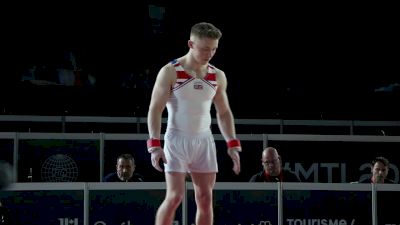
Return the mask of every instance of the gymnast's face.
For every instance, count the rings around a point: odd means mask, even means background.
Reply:
[[[195,61],[201,65],[206,65],[212,59],[215,54],[218,47],[219,39],[215,39],[204,37],[206,38],[200,38],[193,36],[192,36],[189,41],[188,43],[192,56],[195,60]]]

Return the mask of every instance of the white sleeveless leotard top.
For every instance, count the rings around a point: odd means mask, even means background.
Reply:
[[[168,113],[168,118],[167,129],[172,129],[184,132],[188,134],[196,134],[206,132],[210,130],[211,122],[211,113],[210,113],[212,102],[217,90],[216,73],[215,67],[211,65],[208,66],[207,74],[202,79],[196,78],[185,72],[185,71],[181,65],[177,60],[171,62],[175,68],[177,77],[176,82],[171,91],[171,95],[166,104]]]

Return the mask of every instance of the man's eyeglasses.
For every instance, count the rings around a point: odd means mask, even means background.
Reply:
[[[274,164],[278,164],[276,163],[280,160],[279,159],[276,159],[272,160],[266,160],[261,162],[265,165]]]

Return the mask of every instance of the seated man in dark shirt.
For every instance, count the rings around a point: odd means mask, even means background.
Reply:
[[[256,174],[251,177],[250,182],[301,182],[298,176],[294,173],[288,170],[282,169],[282,163],[281,158],[278,153],[276,149],[272,147],[268,147],[263,150],[262,155],[261,161],[262,161],[263,170]]]
[[[367,179],[360,182],[361,183],[387,183],[392,184],[395,182],[394,181],[387,178],[387,177],[389,170],[389,160],[384,157],[380,156],[373,159],[371,165],[371,179]]]
[[[142,182],[143,180],[143,176],[139,174],[134,172],[136,167],[134,157],[130,154],[122,154],[117,158],[116,171],[107,175],[103,180],[105,182]]]

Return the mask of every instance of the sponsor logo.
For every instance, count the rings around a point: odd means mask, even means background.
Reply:
[[[60,223],[58,224],[63,225],[76,225],[80,224],[78,222],[78,218],[58,218],[58,219]]]
[[[342,219],[317,219],[313,218],[311,219],[286,219],[286,220],[289,225],[355,225],[355,219],[350,220]]]

